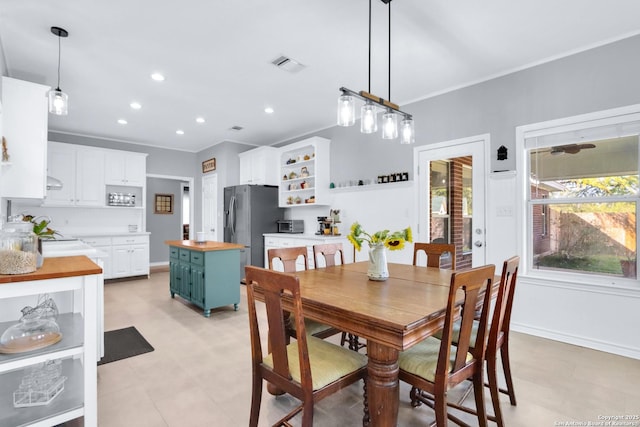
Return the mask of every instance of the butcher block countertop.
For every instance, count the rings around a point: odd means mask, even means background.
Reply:
[[[88,258],[85,256],[70,256],[66,257],[45,258],[42,267],[31,273],[11,275],[0,275],[0,284],[49,279],[56,278],[80,276],[98,274],[102,273],[102,269]]]
[[[244,245],[232,243],[212,241],[198,242],[194,240],[174,240],[170,241],[165,241],[166,245],[183,248],[192,250],[205,252],[209,251],[232,250],[237,250],[246,248]]]

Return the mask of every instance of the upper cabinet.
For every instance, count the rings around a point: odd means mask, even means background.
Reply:
[[[49,142],[48,157],[48,174],[62,181],[63,185],[62,189],[48,190],[45,205],[72,206],[105,206],[105,184],[104,175],[105,151],[101,149],[54,142]]]
[[[279,161],[280,167],[279,207],[293,207],[317,204],[324,205],[330,204],[329,197],[329,166],[330,140],[319,137],[314,137],[282,147]]]
[[[240,184],[278,185],[279,181],[278,174],[278,149],[271,147],[260,147],[239,154],[240,164]]]
[[[9,160],[1,169],[3,185],[1,196],[7,198],[28,198],[41,199],[45,198],[46,184],[48,116],[47,105],[47,92],[50,87],[10,78],[2,77],[3,132],[7,145]]]
[[[116,151],[107,151],[105,161],[105,181],[106,185],[126,186],[132,186],[143,187],[146,181],[146,154]]]

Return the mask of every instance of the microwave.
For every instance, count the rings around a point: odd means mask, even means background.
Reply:
[[[304,220],[278,220],[277,223],[278,233],[304,233]]]

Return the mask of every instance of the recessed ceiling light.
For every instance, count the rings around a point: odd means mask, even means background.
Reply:
[[[184,131],[179,129],[180,130],[176,130],[176,134],[180,135],[184,135]]]
[[[271,107],[267,107],[264,109],[265,113],[270,114],[274,113],[274,109]]]
[[[130,103],[130,107],[133,109],[138,110],[142,108],[142,105],[138,102],[134,101]]]
[[[126,125],[128,123],[127,120],[123,119],[118,119],[117,122],[118,123],[122,125]]]
[[[156,81],[160,82],[165,80],[165,76],[159,73],[153,73],[152,75],[151,73],[151,78],[155,81]]]
[[[196,120],[196,122],[201,124],[204,123],[205,123],[205,119],[202,117],[197,117]]]

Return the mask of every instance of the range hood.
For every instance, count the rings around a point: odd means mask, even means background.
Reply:
[[[46,183],[46,189],[49,190],[59,190],[63,188],[63,182],[51,176],[47,176]]]

